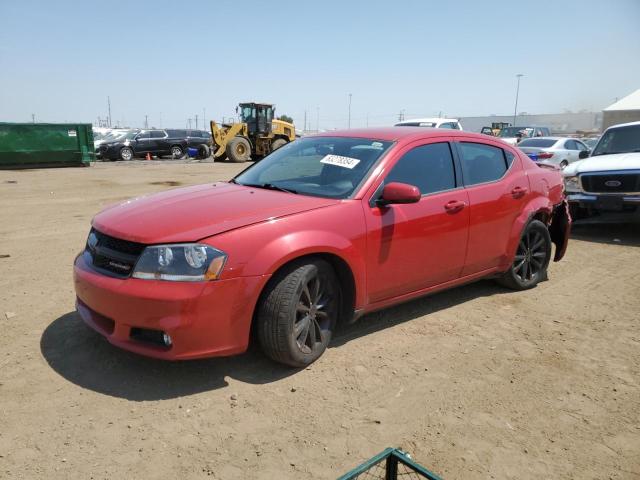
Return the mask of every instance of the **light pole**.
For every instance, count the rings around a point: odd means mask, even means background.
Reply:
[[[348,128],[350,128],[351,122],[351,111],[352,95],[353,94],[349,93],[349,98],[348,117]]]
[[[517,79],[517,87],[515,101],[514,111],[513,122],[513,126],[516,126],[517,107],[518,103],[519,90],[520,80],[524,75],[522,74],[518,74],[516,75]]]

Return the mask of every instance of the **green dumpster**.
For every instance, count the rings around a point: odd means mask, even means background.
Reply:
[[[95,160],[92,124],[76,124],[66,123],[62,124],[42,123],[0,123],[0,168],[25,168],[71,166],[89,166],[90,162]]]

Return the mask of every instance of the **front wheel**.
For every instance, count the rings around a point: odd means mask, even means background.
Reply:
[[[246,138],[242,137],[233,137],[228,143],[226,149],[226,153],[228,158],[233,162],[240,163],[245,162],[249,160],[251,156],[251,146],[249,142]]]
[[[547,279],[547,269],[550,261],[552,244],[549,232],[547,226],[539,220],[533,220],[525,228],[517,248],[513,263],[510,269],[497,281],[502,285],[515,290],[523,290],[533,288],[541,281]]]
[[[129,147],[123,147],[120,151],[120,158],[125,161],[127,161],[132,160],[134,155],[133,150]]]
[[[325,351],[330,341],[338,316],[340,300],[340,291],[335,273],[327,262],[320,260],[306,262],[293,265],[276,277],[268,286],[258,306],[258,335],[262,348],[266,355],[276,361],[295,367],[304,367],[318,359]]]

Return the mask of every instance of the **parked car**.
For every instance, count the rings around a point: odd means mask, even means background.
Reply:
[[[173,130],[167,130],[169,136],[173,138],[185,138],[187,147],[195,148],[199,149],[198,156],[201,158],[209,157],[212,144],[212,137],[210,132],[199,130]]]
[[[620,220],[640,220],[640,122],[633,122],[609,127],[600,138],[590,157],[570,165],[563,171],[565,186],[573,217],[580,218],[598,216],[616,218]]]
[[[172,129],[164,130],[155,129],[153,130],[139,130],[131,131],[108,142],[100,144],[96,150],[96,156],[101,159],[114,160],[130,160],[136,157],[143,157],[147,154],[160,157],[170,155],[174,158],[182,158],[190,145],[197,147],[210,143],[210,137],[206,139],[201,136],[196,137],[189,137],[187,130],[176,130]],[[203,149],[198,152],[201,158],[209,156],[209,148]]]
[[[570,224],[559,170],[540,167],[519,150],[486,135],[439,129],[407,128],[380,128],[329,132],[303,138],[282,147],[229,181],[186,187],[129,200],[102,211],[93,219],[85,250],[74,260],[74,277],[78,311],[83,320],[117,346],[140,354],[171,360],[237,354],[246,350],[253,331],[266,354],[276,361],[298,367],[310,364],[325,351],[336,325],[400,302],[489,276],[515,290],[530,289],[546,278],[549,260],[560,261],[566,249]]]
[[[520,126],[518,127],[504,127],[497,135],[500,139],[512,145],[515,145],[525,138],[542,137],[546,137],[551,136],[550,129],[546,127],[530,126]]]
[[[442,128],[458,130],[463,130],[462,126],[458,119],[444,118],[417,118],[419,119],[406,120],[395,124],[395,126],[425,127],[438,128]]]
[[[587,157],[590,151],[588,147],[578,139],[559,137],[539,137],[535,138],[528,138],[521,140],[518,144],[518,148],[530,157],[533,161],[542,161],[546,163],[555,165],[561,168],[564,168],[571,163]]]

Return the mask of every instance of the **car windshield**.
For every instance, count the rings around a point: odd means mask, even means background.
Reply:
[[[343,199],[351,196],[364,179],[371,168],[390,147],[392,142],[372,139],[344,137],[307,137],[283,146],[233,179],[239,184],[323,197]]]
[[[533,138],[529,139],[522,140],[518,145],[520,147],[529,147],[548,148],[554,145],[558,141],[555,139]]]
[[[640,124],[623,127],[612,128],[606,131],[603,135],[593,151],[592,156],[620,153],[636,152],[640,152]]]
[[[582,142],[590,148],[594,148],[598,141],[598,139],[596,138],[589,138],[585,139],[582,139]]]
[[[533,134],[533,129],[528,127],[506,127],[501,130],[498,136],[501,137],[515,137],[519,134],[525,137],[529,137]]]

